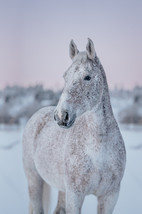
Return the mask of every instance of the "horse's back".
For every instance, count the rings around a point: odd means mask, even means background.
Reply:
[[[51,106],[50,107],[46,107],[42,108],[35,113],[33,115],[29,120],[26,125],[24,132],[24,139],[25,137],[28,138],[30,141],[31,139],[32,138],[36,138],[36,137],[45,125],[52,121],[53,123],[53,118],[54,108],[56,107]]]
[[[33,161],[31,161],[35,147],[36,140],[38,136],[42,131],[45,126],[49,123],[52,122],[53,124],[54,120],[53,118],[54,108],[56,108],[52,106],[50,107],[45,107],[39,110],[34,114],[33,115],[29,120],[26,125],[23,136],[23,150],[24,166],[27,165],[29,166],[29,163]]]
[[[33,170],[37,172],[48,184],[53,185],[53,186],[63,190],[64,186],[62,176],[59,176],[64,174],[64,170],[63,166],[64,162],[64,158],[65,140],[64,129],[62,129],[55,123],[54,118],[54,107],[48,107],[40,110],[34,114],[28,122],[25,129],[24,133],[23,144],[23,151],[24,163],[25,171],[29,172],[29,171]]]

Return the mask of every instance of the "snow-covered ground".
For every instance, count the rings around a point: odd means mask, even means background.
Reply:
[[[21,141],[23,130],[23,128],[19,128],[7,129],[0,130],[0,214],[12,214],[10,213],[19,214],[28,214],[28,205],[27,182],[24,173],[23,169],[22,160],[22,148]],[[127,153],[127,162],[125,174],[122,182],[120,196],[117,204],[115,208],[114,214],[127,214],[142,213],[142,164],[142,128],[131,129],[127,129],[123,127],[121,130],[125,142]],[[96,214],[97,199],[93,196],[87,196],[83,205],[82,214]],[[56,207],[57,194],[56,190],[52,190],[51,213],[53,213],[53,209]]]

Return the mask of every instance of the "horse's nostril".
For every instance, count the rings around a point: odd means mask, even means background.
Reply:
[[[68,112],[65,112],[64,121],[65,123],[68,122],[69,118]]]
[[[56,116],[54,112],[54,119],[56,122]]]

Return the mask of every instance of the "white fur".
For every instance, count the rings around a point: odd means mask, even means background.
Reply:
[[[23,139],[23,158],[25,171],[28,181],[30,201],[32,207],[31,214],[43,214],[42,197],[43,181],[59,190],[58,204],[55,210],[54,214],[80,214],[83,201],[87,194],[93,194],[97,196],[98,200],[98,214],[112,214],[116,201],[117,201],[120,188],[120,183],[124,173],[126,157],[124,143],[112,111],[106,77],[102,66],[95,52],[93,43],[89,38],[87,46],[87,52],[78,52],[76,45],[72,41],[70,47],[70,51],[73,61],[70,67],[64,75],[65,81],[65,86],[57,107],[50,107],[44,108],[35,113],[26,126]],[[89,80],[85,80],[86,75],[92,78]]]

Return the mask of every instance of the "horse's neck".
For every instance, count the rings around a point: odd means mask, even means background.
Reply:
[[[92,111],[93,116],[94,120],[94,125],[99,129],[97,130],[101,132],[102,133],[106,133],[108,129],[112,124],[113,123],[115,122],[114,116],[113,115],[111,105],[109,100],[108,102],[108,99],[106,104],[106,99],[104,99],[97,109],[95,107]]]
[[[113,113],[110,101],[109,91],[108,88],[107,81],[105,73],[103,69],[103,67],[101,67],[104,83],[104,89],[101,101],[97,108],[95,106],[92,110],[93,117],[94,119],[94,123],[100,133],[105,134],[108,130],[112,124],[116,124],[116,122]],[[101,64],[100,66],[102,66]]]

